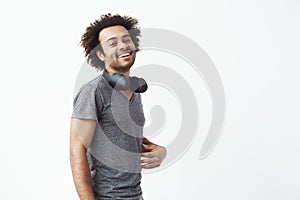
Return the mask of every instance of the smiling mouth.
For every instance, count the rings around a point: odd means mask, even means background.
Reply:
[[[131,52],[125,52],[127,53],[123,53],[117,56],[120,58],[125,58],[130,56],[131,54]]]

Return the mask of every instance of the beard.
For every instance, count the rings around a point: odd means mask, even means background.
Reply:
[[[118,61],[118,59],[116,59],[111,63],[110,64],[110,68],[112,68],[114,70],[121,72],[125,72],[129,71],[132,65],[134,64],[135,60],[136,52],[133,52],[131,56],[133,56],[132,60],[129,62],[123,63]]]
[[[125,72],[129,71],[132,65],[128,66],[123,66],[125,67],[117,66],[111,66],[111,68],[117,71],[121,72]]]

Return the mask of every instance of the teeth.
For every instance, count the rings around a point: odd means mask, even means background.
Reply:
[[[120,57],[121,58],[131,55],[129,53],[125,53],[118,56]]]

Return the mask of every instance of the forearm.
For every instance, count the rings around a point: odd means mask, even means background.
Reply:
[[[80,198],[80,200],[95,200],[95,199],[92,188],[91,181],[91,177],[89,168],[88,163],[86,159],[86,157],[78,157],[73,155],[70,160],[73,177],[73,180],[78,194]]]
[[[87,146],[89,146],[90,141],[93,136],[96,125],[96,122],[93,120],[86,120],[72,119],[70,129],[70,163],[72,171],[73,176],[73,180],[78,194],[81,200],[95,200],[94,194],[92,189],[91,180],[90,170],[88,164],[86,156]]]

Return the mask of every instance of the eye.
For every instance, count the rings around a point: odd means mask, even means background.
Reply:
[[[128,43],[132,41],[130,38],[127,38],[123,40],[124,43]]]
[[[117,45],[117,42],[112,42],[108,45],[112,47],[113,47]]]

